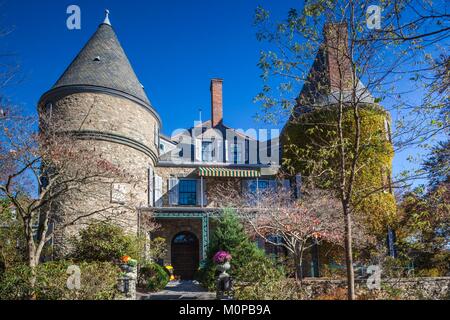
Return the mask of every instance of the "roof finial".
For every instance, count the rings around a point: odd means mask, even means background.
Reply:
[[[109,13],[110,13],[108,9],[106,9],[105,12],[105,18],[103,23],[111,26],[111,24],[109,18]]]

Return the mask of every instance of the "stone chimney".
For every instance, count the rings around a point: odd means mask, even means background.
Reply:
[[[223,79],[212,79],[210,88],[211,94],[211,127],[215,127],[223,122],[223,99],[222,95]]]
[[[352,77],[351,61],[349,56],[348,47],[348,28],[346,23],[327,23],[324,28],[325,48],[327,55],[328,75],[330,83],[329,83],[331,91],[345,90],[350,89],[352,85],[351,81]]]

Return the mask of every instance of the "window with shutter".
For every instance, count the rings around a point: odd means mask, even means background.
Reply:
[[[225,162],[229,162],[230,157],[229,156],[229,149],[228,140],[224,140],[224,147],[225,151],[224,149],[225,155]]]
[[[202,161],[202,143],[201,139],[195,139],[195,151],[194,149],[195,156],[195,160],[198,161]]]
[[[206,180],[204,179],[198,179],[197,182],[197,205],[201,206],[205,206],[207,205],[206,188]]]
[[[155,183],[154,188],[155,206],[157,207],[161,207],[163,206],[162,195],[162,178],[159,176],[155,175],[154,177]]]
[[[178,178],[174,177],[170,177],[169,180],[168,187],[169,185],[169,205],[177,205],[178,203],[178,188],[179,182]]]

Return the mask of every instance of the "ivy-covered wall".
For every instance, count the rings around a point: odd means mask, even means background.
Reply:
[[[395,219],[396,207],[395,199],[390,189],[390,180],[393,156],[394,154],[389,135],[390,116],[383,108],[375,104],[367,104],[360,107],[361,129],[361,147],[357,165],[355,180],[355,186],[352,196],[352,204],[356,213],[361,215],[372,232],[379,235],[385,235],[386,227]],[[283,131],[281,137],[283,156],[283,170],[290,174],[301,174],[304,184],[327,189],[338,189],[340,176],[339,143],[337,126],[338,112],[337,106],[322,108],[302,114],[295,119],[288,122]],[[346,153],[346,176],[350,176],[350,168],[354,143],[355,129],[355,123],[353,109],[349,108],[344,110],[343,119],[344,143]]]

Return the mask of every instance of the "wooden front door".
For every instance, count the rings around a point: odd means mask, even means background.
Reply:
[[[199,242],[197,237],[193,233],[189,232],[183,232],[176,234],[172,241],[171,248],[171,258],[172,264],[174,271],[175,276],[179,276],[183,280],[192,280],[197,269],[199,265]]]

